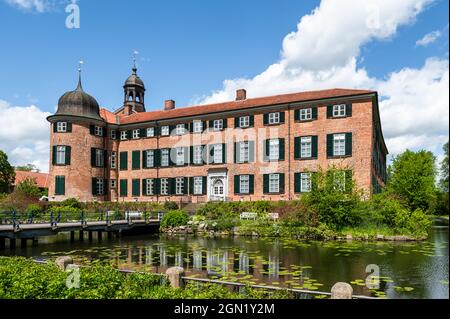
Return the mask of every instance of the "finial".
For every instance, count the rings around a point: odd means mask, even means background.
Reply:
[[[133,74],[136,74],[137,70],[136,59],[137,61],[137,55],[140,53],[136,50],[134,50],[133,55]]]
[[[77,90],[82,90],[81,77],[82,68],[82,64],[85,62],[81,60],[82,61],[79,61],[78,67],[79,79],[78,83]]]

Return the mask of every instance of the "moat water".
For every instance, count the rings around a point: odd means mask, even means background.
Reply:
[[[109,260],[121,269],[161,272],[172,266],[181,266],[185,268],[187,276],[235,281],[251,284],[257,284],[329,292],[334,283],[342,281],[352,283],[354,294],[390,298],[449,298],[448,276],[449,256],[448,252],[449,234],[448,225],[435,224],[428,240],[421,242],[406,242],[314,241],[305,241],[277,238],[249,238],[245,237],[209,238],[186,236],[169,237],[161,235],[142,235],[98,241],[94,238],[92,242],[86,240],[69,243],[67,233],[40,239],[37,247],[18,248],[12,251],[4,250],[0,254],[25,256],[43,260],[63,255],[71,255],[78,264],[98,259]],[[379,271],[379,288],[369,289],[364,282],[374,269]]]

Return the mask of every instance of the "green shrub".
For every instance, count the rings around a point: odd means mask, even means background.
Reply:
[[[189,215],[185,212],[181,210],[172,210],[165,214],[164,215],[161,221],[160,228],[163,229],[170,227],[174,227],[186,225],[188,223],[189,219]]]
[[[78,208],[78,209],[82,208],[82,204],[77,200],[79,199],[73,198],[68,198],[60,203],[61,206],[69,207],[74,208]]]
[[[82,210],[74,207],[66,206],[54,206],[49,209],[49,213],[53,213],[53,218],[58,218],[56,217],[60,216],[60,222],[65,222],[80,221],[81,217]]]
[[[168,201],[164,202],[163,206],[164,210],[170,211],[173,210],[177,210],[179,209],[178,204],[172,201]]]
[[[37,204],[31,204],[27,207],[26,211],[29,215],[29,217],[36,218],[41,216],[43,212],[43,210],[41,206]]]

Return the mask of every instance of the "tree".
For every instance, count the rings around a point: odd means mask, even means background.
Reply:
[[[5,193],[10,191],[11,187],[15,180],[15,173],[14,168],[9,164],[7,154],[0,150],[0,193]]]
[[[28,177],[21,181],[16,187],[14,191],[15,192],[19,192],[23,194],[27,197],[34,199],[38,199],[41,195],[41,191],[37,185],[36,181],[34,178],[30,178]]]
[[[437,173],[435,162],[435,157],[431,152],[423,150],[416,152],[406,150],[405,152],[394,157],[392,164],[389,169],[389,175],[387,187],[387,191],[399,198],[410,211],[414,211],[419,208],[432,214],[436,203],[437,191],[435,180]]]
[[[444,154],[444,158],[441,163],[440,171],[441,175],[440,183],[440,187],[444,192],[448,193],[449,191],[449,142],[448,142],[443,146]]]
[[[33,164],[27,164],[23,166],[18,166],[14,169],[17,171],[35,172],[38,172],[39,174],[40,170]]]

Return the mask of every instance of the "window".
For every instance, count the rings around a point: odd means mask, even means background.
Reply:
[[[103,136],[103,127],[97,126],[95,126],[94,130],[94,134],[97,136]]]
[[[250,192],[250,180],[249,175],[241,175],[240,178],[240,193],[247,194]]]
[[[135,139],[139,139],[140,137],[140,130],[138,129],[136,129],[132,131],[132,138]]]
[[[145,193],[147,196],[155,194],[154,193],[154,179],[146,179],[145,182]]]
[[[127,170],[128,168],[128,153],[126,152],[120,152],[120,161],[119,166],[120,164],[120,170]]]
[[[271,139],[273,140],[269,140],[269,160],[278,160],[279,158],[279,140],[277,139]]]
[[[312,108],[307,108],[305,109],[300,109],[300,120],[302,121],[311,120],[312,118]]]
[[[203,192],[203,178],[201,177],[194,177],[193,181],[194,183],[193,191],[195,195],[201,195]]]
[[[127,140],[128,136],[127,131],[121,131],[120,135],[120,139],[123,140]]]
[[[104,195],[104,180],[101,178],[97,178],[96,181],[96,194],[99,195]]]
[[[149,137],[154,137],[155,135],[155,130],[152,126],[152,128],[147,128],[146,132],[146,136]]]
[[[345,148],[346,143],[345,142],[345,134],[336,134],[334,135],[333,136],[333,156],[344,156],[346,155]]]
[[[176,127],[176,134],[178,135],[182,135],[186,133],[185,124],[177,124]]]
[[[110,187],[114,189],[117,187],[117,180],[115,179],[111,179],[110,183]]]
[[[346,106],[345,104],[341,104],[339,105],[333,105],[333,117],[342,117],[346,116]]]
[[[98,167],[103,167],[104,165],[104,151],[99,149],[96,149],[95,152],[95,166]]]
[[[274,113],[269,113],[268,118],[268,123],[271,124],[279,124],[280,122],[280,113],[278,112]]]
[[[201,146],[193,146],[193,164],[203,164],[203,147]]]
[[[249,142],[247,141],[245,142],[240,142],[239,145],[239,162],[243,163],[245,162],[249,162]]]
[[[169,136],[170,134],[170,127],[168,126],[162,126],[161,129],[161,136]]]
[[[194,122],[193,120],[193,132],[196,133],[201,133],[203,130],[203,122],[199,120],[195,120]]]
[[[248,116],[244,116],[239,118],[239,127],[244,128],[249,127],[250,125],[250,117]]]
[[[166,167],[170,166],[169,165],[169,158],[170,154],[169,149],[162,149],[161,152],[161,166]]]
[[[181,166],[185,164],[185,148],[181,147],[177,147],[179,148],[176,148],[176,165]]]
[[[66,163],[66,147],[64,146],[57,146],[56,149],[56,165],[65,165]]]
[[[113,151],[111,152],[110,165],[112,169],[115,169],[116,168],[117,162],[117,152]]]
[[[145,167],[150,168],[150,167],[154,167],[154,161],[155,157],[154,150],[147,150],[146,152],[146,156],[145,161],[146,159]]]
[[[213,163],[214,163],[218,164],[223,163],[223,145],[221,144],[216,144],[214,145],[213,146],[213,150],[214,154],[213,159]]]
[[[117,138],[117,132],[116,130],[112,130],[111,129],[110,134],[112,140],[116,140]]]
[[[215,181],[213,185],[213,189],[214,195],[219,196],[223,195],[224,193],[224,184],[222,180],[220,179],[219,179]]]
[[[312,138],[310,137],[302,137],[301,140],[301,158],[308,158],[312,157]]]
[[[344,192],[346,187],[346,172],[342,170],[343,171],[338,171],[334,172],[333,181],[333,182],[335,189],[340,191]]]
[[[67,122],[57,122],[57,132],[59,133],[63,133],[67,132]]]
[[[311,191],[311,173],[301,173],[300,178],[300,190],[302,193]]]
[[[222,130],[223,128],[223,120],[221,119],[217,119],[219,120],[214,120],[213,123],[213,129],[216,131]]]
[[[167,178],[161,178],[161,195],[169,195],[169,179]]]
[[[277,193],[280,191],[280,187],[279,183],[280,179],[279,174],[269,174],[269,192],[272,193]]]
[[[176,178],[176,184],[175,182],[176,190],[176,195],[183,195],[184,193],[184,179],[183,177],[180,177]]]

